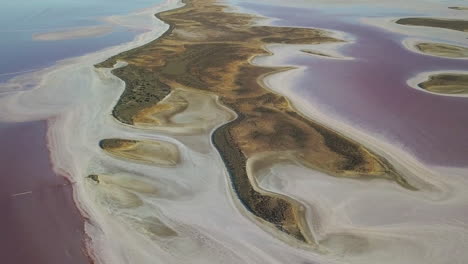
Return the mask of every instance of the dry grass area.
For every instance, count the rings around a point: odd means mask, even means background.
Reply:
[[[375,177],[391,179],[406,187],[411,188],[403,178],[399,176],[387,162],[357,143],[304,117],[293,109],[285,97],[272,93],[262,86],[261,77],[286,69],[253,66],[248,61],[255,56],[265,54],[264,45],[272,43],[309,44],[343,42],[330,36],[327,32],[315,29],[262,26],[255,26],[256,17],[245,14],[226,12],[224,6],[212,0],[187,0],[185,7],[156,15],[170,25],[170,29],[160,38],[144,46],[118,55],[96,66],[111,67],[120,59],[129,65],[113,72],[128,84],[112,114],[122,122],[132,125],[148,112],[161,111],[171,106],[157,104],[173,90],[179,88],[209,92],[219,96],[221,102],[239,115],[237,119],[221,127],[214,132],[212,140],[219,151],[230,173],[234,190],[245,207],[263,222],[301,241],[313,244],[314,240],[304,223],[303,212],[299,203],[275,194],[260,192],[254,188],[247,172],[246,163],[249,158],[260,153],[289,151],[304,164],[332,175],[343,177]],[[174,111],[182,111],[186,103],[179,103],[173,106]]]

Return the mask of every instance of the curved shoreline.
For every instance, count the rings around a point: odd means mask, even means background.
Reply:
[[[220,186],[233,191],[232,182],[224,182],[224,167],[218,167],[219,156],[210,143],[202,141],[209,129],[200,136],[177,135],[168,128],[160,135],[158,129],[144,128],[122,125],[109,115],[119,99],[124,88],[123,82],[110,74],[111,69],[98,69],[92,73],[92,97],[89,104],[67,113],[51,121],[48,136],[58,170],[69,172],[77,181],[75,194],[81,198],[81,206],[88,212],[91,219],[86,230],[95,240],[89,245],[97,262],[124,263],[126,258],[133,263],[153,263],[157,258],[165,263],[209,263],[220,263],[220,259],[226,263],[287,263],[291,259],[283,259],[274,252],[279,251],[288,257],[291,251],[305,257],[300,263],[322,257],[292,249],[282,243],[268,253],[269,243],[273,244],[277,242],[251,226],[250,222],[236,216],[230,207],[218,207],[220,201],[234,199],[234,203],[238,202],[237,197],[224,197],[224,192],[218,190]],[[330,114],[314,111],[313,107],[291,95],[292,100],[287,99],[296,112],[306,113],[313,120],[342,133],[356,142],[362,142],[374,153],[386,158],[400,170],[404,171],[423,190],[414,194],[418,199],[434,201],[441,204],[451,197],[449,191],[453,186],[444,186],[446,178],[438,179],[436,174],[397,146],[391,146],[388,142],[336,120]],[[182,162],[174,171],[164,168],[152,168],[126,161],[105,157],[98,148],[99,139],[118,137],[140,140],[164,140],[175,144],[181,150]],[[370,232],[379,233],[385,239],[399,236],[378,228],[354,227],[347,223],[331,230],[351,237],[351,241],[362,242],[355,237],[368,237]],[[261,82],[270,83],[269,88],[276,87],[276,94],[289,90],[292,73],[302,71],[298,68],[294,71],[263,75]],[[132,189],[138,197],[122,191],[129,183],[108,184],[110,178],[118,181],[119,177],[141,180],[151,189],[150,193],[136,188]],[[255,189],[287,198],[287,193],[260,187],[254,182],[257,171],[247,168],[247,176]],[[103,188],[86,177],[91,173],[106,175]],[[328,248],[339,251],[333,243],[327,240],[327,233],[318,234]],[[281,232],[280,237],[289,243],[291,238]],[[196,254],[200,254],[209,260],[199,262]],[[157,188],[167,188],[167,192],[156,192]],[[246,161],[246,165],[255,158],[254,154]],[[190,143],[201,147],[205,152],[193,147]],[[386,187],[402,188],[392,183]],[[272,227],[269,231],[274,233],[278,227]],[[234,243],[237,238],[244,246]],[[150,218],[141,211],[150,212]],[[140,210],[130,211],[137,205]],[[242,227],[238,230],[232,222]],[[129,209],[122,214],[121,208]],[[404,231],[394,228],[395,233]],[[269,51],[270,58],[276,55]],[[99,197],[104,192],[105,199]],[[147,175],[156,175],[153,179]],[[190,259],[183,259],[186,254]],[[315,175],[317,171],[309,170]]]
[[[69,87],[75,87],[87,92],[86,82],[77,81],[75,86],[75,75],[79,75],[88,67],[93,67],[88,62],[101,56],[105,58],[118,51],[145,41],[140,34],[130,43],[124,43],[80,56],[68,58],[56,62],[50,67],[6,74],[6,75],[21,74],[0,84],[2,89],[0,121],[8,127],[24,127],[29,132],[21,131],[6,140],[14,141],[16,137],[21,138],[23,134],[36,131],[35,127],[44,125],[43,139],[36,139],[37,135],[42,135],[42,131],[18,142],[19,146],[7,156],[14,155],[23,143],[28,145],[28,153],[23,153],[17,160],[21,160],[37,152],[41,153],[40,157],[31,156],[26,165],[10,173],[9,178],[19,171],[23,171],[22,175],[14,178],[16,182],[8,185],[14,193],[3,204],[10,207],[7,211],[6,223],[15,218],[14,226],[4,225],[3,228],[12,228],[4,233],[4,239],[10,239],[1,256],[5,262],[16,263],[95,263],[96,258],[87,248],[91,239],[86,226],[90,220],[89,215],[81,204],[76,194],[76,178],[69,171],[57,170],[55,154],[61,146],[57,148],[50,137],[52,127],[57,115],[62,115],[84,98],[78,95]],[[133,16],[140,16],[146,12],[153,21],[154,7],[128,15],[124,19]],[[28,238],[21,241],[23,231],[28,232]],[[46,153],[42,153],[42,148],[35,147],[43,144]],[[27,168],[36,168],[35,173],[30,173]],[[152,35],[146,32],[146,39],[152,39]],[[67,93],[67,87],[71,92],[66,96],[61,96]],[[60,78],[69,79],[61,83]],[[43,163],[44,157],[51,158]],[[51,99],[50,94],[58,95]],[[9,131],[2,127],[1,132]],[[153,32],[157,31],[157,27],[153,27]],[[9,164],[14,167],[15,161]],[[10,232],[15,232],[12,237]]]
[[[71,134],[68,128],[56,126],[73,115],[73,111],[87,100],[87,96],[92,96],[91,87],[95,86],[97,75],[90,61],[98,62],[112,55],[141,45],[152,40],[160,35],[161,29],[165,29],[164,24],[153,18],[154,14],[160,10],[179,6],[179,1],[169,0],[155,6],[124,16],[120,16],[120,20],[131,22],[135,28],[141,26],[152,29],[137,35],[133,41],[110,47],[88,54],[59,61],[50,67],[15,77],[0,85],[7,90],[2,97],[0,120],[7,122],[32,122],[36,120],[47,120],[47,131],[45,140],[50,153],[51,162],[50,167],[58,177],[65,177],[64,181],[73,181],[73,188],[69,189],[73,205],[80,211],[85,223],[83,230],[85,248],[80,249],[89,259],[90,263],[101,263],[103,259],[90,249],[95,246],[92,241],[97,238],[90,233],[91,227],[96,219],[93,219],[93,210],[83,202],[83,196],[79,194],[82,174],[76,168],[76,163],[81,162],[80,153],[73,153],[68,145],[73,145],[68,138]],[[34,259],[39,264],[42,260],[52,264],[49,259],[45,257]],[[52,249],[58,257],[61,253],[60,246]],[[52,257],[53,255],[44,250],[43,255]],[[72,153],[77,155],[78,159],[70,159]],[[58,226],[60,230],[64,229],[66,224]],[[69,253],[74,255],[74,249],[68,249]],[[71,240],[67,238],[68,242],[61,245],[68,245]],[[75,261],[81,261],[80,257],[75,257]],[[74,235],[75,229],[67,234]],[[38,236],[30,241],[42,238]],[[57,259],[61,263],[69,261],[62,261],[58,258]],[[63,216],[64,222],[68,216]],[[61,216],[61,211],[56,214]],[[25,193],[26,199],[29,193]],[[68,254],[65,258],[71,258]],[[36,254],[32,251],[27,253]],[[40,206],[41,209],[47,206]],[[54,97],[49,96],[54,93]],[[17,251],[11,251],[12,254]]]
[[[1,172],[0,203],[3,215],[0,221],[0,231],[2,235],[0,239],[1,250],[0,257],[4,262],[13,263],[63,264],[64,263],[77,264],[92,263],[92,259],[86,251],[86,242],[89,238],[84,231],[84,224],[86,217],[82,215],[73,197],[73,181],[63,175],[53,171],[47,139],[47,121],[34,121],[24,123],[6,124],[0,122],[0,129],[2,148],[0,155]]]
[[[113,46],[87,54],[81,56],[68,58],[58,61],[51,66],[14,77],[6,82],[0,84],[2,88],[2,93],[6,94],[5,98],[2,98],[2,105],[0,105],[0,120],[7,122],[18,122],[34,120],[44,120],[48,118],[56,116],[78,104],[87,100],[73,89],[66,88],[58,89],[58,82],[62,80],[63,75],[69,75],[70,79],[84,86],[83,80],[78,80],[74,76],[82,74],[86,72],[89,74],[95,74],[93,65],[109,58],[115,55],[144,45],[156,39],[167,30],[168,25],[163,23],[159,20],[155,19],[155,14],[161,10],[165,10],[180,7],[181,0],[166,0],[160,4],[126,15],[120,17],[122,23],[126,21],[132,24],[134,28],[144,28],[149,30],[135,36],[132,41]],[[49,89],[51,93],[55,93],[59,95],[67,93],[78,98],[63,98],[58,96],[55,98],[43,98],[42,92],[47,89],[46,85],[51,86]],[[30,114],[29,106],[20,104],[23,100],[28,101],[42,111]],[[40,98],[35,102],[29,98],[36,96]],[[83,87],[82,89],[89,93],[89,89]],[[84,81],[90,82],[89,76]]]
[[[428,198],[438,200],[443,200],[443,197],[442,197],[438,195],[442,195],[442,196],[447,194],[444,189],[444,186],[432,179],[429,180],[432,180],[432,183],[425,186],[430,188],[429,193],[423,193],[422,196],[429,196],[425,198]],[[414,164],[412,159],[410,159],[406,161],[401,160],[397,157],[394,156],[393,158],[397,159],[398,163],[407,163],[403,166],[400,167],[406,167],[408,163],[411,170],[413,170],[415,166],[417,171],[419,169],[422,169],[418,167],[418,164]],[[424,168],[422,168],[423,173],[428,171]],[[418,171],[414,173],[417,174],[421,173],[421,171]],[[388,149],[384,148],[383,148],[383,152],[384,152]],[[427,183],[423,182],[419,183],[424,185]],[[434,183],[433,187],[430,185]],[[436,188],[434,188],[435,185]]]

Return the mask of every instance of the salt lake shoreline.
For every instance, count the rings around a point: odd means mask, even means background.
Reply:
[[[423,186],[427,187],[425,195],[432,196],[432,199],[442,199],[447,194],[444,185],[436,180],[435,179],[436,177],[423,165],[418,161],[408,155],[403,155],[406,156],[404,160],[400,158],[401,151],[397,148],[390,147],[392,144],[385,143],[381,143],[377,146],[384,148],[383,149],[379,152],[387,158],[392,160],[400,169],[405,170],[410,174],[411,174],[417,178],[412,178],[413,181],[418,182],[419,186]],[[362,138],[358,137],[354,135],[350,135],[349,130],[342,130],[342,133],[347,136],[355,138],[357,142],[362,142]],[[339,126],[335,123],[340,123],[332,118],[328,117],[327,122],[325,122],[329,127],[331,122],[335,128]],[[392,157],[389,157],[389,149],[394,149],[398,154]],[[290,72],[281,72],[283,78],[287,78]],[[377,150],[379,148],[372,145],[365,145]],[[283,83],[283,88],[288,86],[287,84]],[[374,142],[379,142],[379,140],[374,140]],[[422,177],[423,174],[426,174],[425,177]],[[268,65],[271,66],[278,66],[276,65]],[[371,137],[367,135],[368,138],[372,138]],[[308,105],[305,102],[304,105]],[[304,106],[300,106],[299,108]],[[386,145],[385,147],[382,145]],[[417,177],[421,176],[421,178]]]
[[[30,124],[34,127],[36,123],[44,123],[45,128],[43,145],[49,149],[50,162],[51,170],[55,171],[56,177],[64,177],[67,186],[59,190],[59,194],[65,191],[70,192],[64,195],[70,197],[76,207],[68,209],[65,207],[57,210],[63,210],[63,220],[67,220],[70,213],[64,211],[71,211],[72,216],[76,210],[81,214],[80,218],[69,222],[80,222],[84,224],[91,220],[86,210],[81,205],[74,186],[76,178],[67,171],[59,170],[54,162],[54,153],[57,149],[51,138],[51,130],[57,115],[73,106],[67,104],[71,101],[60,102],[56,107],[49,107],[46,100],[35,106],[46,111],[34,111],[34,95],[36,89],[38,94],[42,94],[42,90],[47,90],[48,85],[54,86],[57,75],[66,78],[73,75],[74,69],[87,68],[94,72],[94,64],[112,55],[144,44],[151,41],[159,36],[163,27],[154,22],[154,14],[162,10],[176,8],[181,5],[180,1],[174,0],[169,0],[155,6],[143,9],[129,15],[109,18],[115,20],[120,19],[114,22],[129,21],[126,17],[148,17],[144,25],[137,21],[133,24],[135,28],[143,26],[144,33],[137,35],[133,41],[104,49],[77,57],[68,58],[57,62],[50,67],[28,71],[1,84],[4,103],[0,117],[0,121],[7,122]],[[25,255],[32,254],[31,257],[36,256],[35,260],[39,263],[56,263],[70,262],[68,258],[75,257],[74,261],[82,261],[83,257],[75,256],[75,248],[65,249],[63,250],[71,250],[63,260],[60,259],[61,253],[54,255],[53,251],[61,250],[57,247],[50,252],[43,249],[40,254],[32,251]],[[89,260],[85,263],[98,263],[89,248],[90,238],[83,225],[81,232],[83,237],[75,236],[81,246],[76,250]],[[6,255],[6,260],[15,261],[19,259]],[[63,243],[64,246],[73,243],[71,238],[63,236],[72,243]],[[75,230],[69,230],[70,235],[75,234]],[[25,98],[25,105],[21,104],[22,98]],[[42,103],[46,103],[43,108],[38,106]],[[49,97],[45,94],[37,97]],[[26,199],[30,192],[25,192]],[[53,209],[54,201],[50,201]],[[51,245],[56,242],[60,244],[60,241],[54,241]],[[36,195],[36,189],[32,192]],[[62,215],[58,211],[57,216]],[[41,221],[39,216],[36,220]],[[36,241],[39,237],[31,241]],[[66,198],[63,203],[67,202]]]
[[[445,186],[435,179],[435,175],[427,169],[427,165],[423,164],[407,152],[400,149],[384,139],[370,135],[362,129],[347,125],[346,123],[315,108],[306,102],[301,102],[299,98],[292,98],[295,108],[314,120],[319,122],[361,143],[387,158],[393,163],[400,164],[399,167],[411,168],[416,174],[429,173],[429,180],[432,186],[436,186],[438,190],[434,193],[428,195],[435,199],[444,199],[441,197],[434,197],[440,194],[446,192]],[[115,54],[141,46],[156,39],[164,33],[159,31],[152,34],[146,33],[133,42],[92,55],[87,55],[83,58],[93,57],[98,54],[99,59],[92,59],[95,61],[102,61]],[[82,170],[76,170],[71,175],[63,164],[64,160],[58,156],[62,153],[59,149],[61,148],[60,141],[56,141],[58,136],[56,132],[49,131],[48,135],[49,141],[49,146],[52,153],[52,160],[58,161],[59,165],[54,168],[62,175],[69,175],[71,181],[77,180],[77,177],[83,177],[82,173],[75,173]],[[292,71],[284,72],[269,76],[263,80],[273,90],[279,92],[279,85],[273,85],[273,83],[281,83],[283,88],[288,86],[288,80],[297,76],[301,69],[299,68]],[[85,217],[90,217],[91,223],[93,215],[87,213],[94,210],[79,202],[82,197],[78,197],[77,190],[73,190],[75,201]],[[66,62],[62,67],[73,67],[72,65],[83,63],[89,68],[89,62],[80,62],[81,60],[72,59],[70,63]],[[167,10],[176,8],[181,6],[181,1],[168,1]],[[38,113],[31,114],[24,110],[24,114],[21,119],[26,120],[30,119]],[[53,120],[50,124],[49,130],[60,128],[57,125],[60,121]],[[46,116],[57,111],[57,109],[52,109],[45,113],[40,113],[39,116]],[[144,14],[153,17],[154,12],[159,12],[158,7]],[[92,252],[91,254],[99,262],[105,259]],[[57,68],[46,70],[45,72],[61,71],[61,65]],[[92,245],[89,251],[93,252],[96,248]],[[109,109],[101,111],[104,113],[109,113]],[[281,92],[287,94],[288,92],[283,89]],[[106,260],[109,260],[110,256],[106,256]],[[131,128],[129,131],[128,135],[131,135]],[[71,118],[66,121],[71,123]],[[276,66],[272,64],[268,66]],[[119,85],[123,85],[120,81]]]

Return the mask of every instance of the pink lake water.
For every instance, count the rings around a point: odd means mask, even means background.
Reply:
[[[2,214],[0,218],[0,263],[11,264],[82,264],[91,262],[85,250],[84,220],[74,202],[72,185],[61,175],[57,175],[52,169],[46,137],[47,123],[44,119],[25,123],[0,123],[0,210]],[[78,1],[68,0],[43,0],[39,1],[2,1],[0,10],[0,96],[6,96],[5,90],[1,85],[9,80],[26,72],[33,71],[53,65],[60,60],[82,55],[133,40],[142,31],[113,24],[113,31],[107,35],[54,41],[37,41],[33,39],[34,34],[53,32],[64,30],[105,24],[104,18],[111,15],[123,15],[161,3],[161,0],[114,1],[104,0],[95,1],[87,0]]]
[[[341,118],[375,133],[382,135],[392,141],[401,144],[420,159],[428,163],[438,165],[468,167],[468,99],[435,95],[423,92],[410,87],[406,83],[408,79],[421,72],[441,70],[468,70],[468,61],[441,58],[423,55],[409,51],[401,43],[405,36],[361,23],[354,17],[347,15],[342,16],[313,9],[270,6],[244,3],[240,6],[270,17],[279,19],[274,24],[284,26],[294,26],[315,27],[336,30],[351,34],[356,39],[355,43],[347,45],[341,50],[344,55],[354,57],[356,60],[337,60],[323,59],[312,56],[290,56],[288,63],[307,67],[303,77],[295,81],[293,92],[310,101],[324,106]]]
[[[45,121],[35,121],[35,122],[7,124],[0,122],[0,144],[2,148],[0,152],[0,208],[2,216],[0,220],[0,263],[11,264],[77,264],[90,263],[85,250],[84,220],[74,203],[72,192],[72,186],[66,178],[53,172],[50,162],[46,139],[46,133],[47,125]]]

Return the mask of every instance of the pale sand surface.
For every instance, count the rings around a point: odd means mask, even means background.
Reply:
[[[35,75],[16,79],[8,85],[21,89],[23,84],[41,82],[37,88],[0,98],[0,119],[12,121],[30,120],[52,116],[48,137],[55,169],[68,175],[75,181],[75,199],[91,220],[86,229],[92,240],[89,246],[98,263],[301,263],[412,263],[463,264],[467,257],[467,203],[465,169],[434,169],[418,161],[403,147],[374,135],[370,135],[356,124],[349,125],[321,107],[287,93],[296,78],[300,78],[302,70],[298,69],[268,76],[264,81],[270,89],[288,96],[296,108],[308,116],[363,144],[385,158],[408,177],[408,181],[421,191],[416,192],[407,190],[392,182],[384,180],[362,181],[336,178],[304,167],[286,153],[272,161],[267,159],[255,165],[249,175],[259,189],[287,196],[300,202],[306,209],[311,230],[319,241],[319,250],[304,247],[284,237],[280,240],[264,231],[262,226],[243,214],[230,186],[224,164],[208,139],[212,130],[232,118],[232,113],[215,104],[216,99],[209,95],[181,96],[177,99],[170,96],[166,99],[179,111],[151,114],[151,118],[159,120],[159,127],[143,128],[126,126],[117,122],[110,114],[124,87],[123,82],[111,74],[109,69],[93,69],[89,60],[98,62],[111,54],[142,44],[160,34],[166,28],[158,20],[148,20],[158,31],[148,33],[129,46],[110,49],[98,55],[94,54],[46,71],[46,78]],[[105,138],[127,138],[144,141],[164,141],[178,147],[180,162],[174,169],[131,162],[103,154],[98,143]],[[254,59],[253,63],[280,66],[291,51],[297,54],[304,48],[318,49],[316,46],[304,47],[278,45],[268,48],[276,55]],[[90,173],[98,175],[99,183],[89,178]],[[195,102],[204,102],[202,106],[190,105],[192,97]],[[146,12],[149,19],[157,10],[153,9]],[[319,48],[319,52],[328,53],[327,49]],[[170,6],[181,5],[175,1]]]
[[[184,134],[197,134],[209,131],[224,121],[234,119],[235,113],[218,103],[218,99],[215,95],[198,91],[183,89],[178,89],[173,91],[164,99],[152,108],[144,110],[134,118],[134,123],[135,127],[173,133]]]
[[[32,36],[33,40],[40,41],[53,41],[64,40],[84,38],[102,36],[111,33],[113,30],[113,26],[109,25],[96,25],[98,26],[93,26],[74,28],[69,29],[65,30],[56,31],[43,33],[37,33]]]

